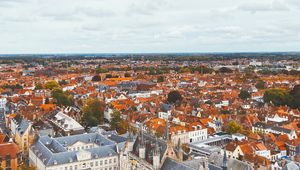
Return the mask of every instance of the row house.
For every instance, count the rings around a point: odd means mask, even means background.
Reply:
[[[284,134],[288,135],[289,140],[290,139],[294,139],[297,138],[297,135],[295,131],[293,130],[287,129],[282,127],[270,125],[265,123],[259,122],[258,122],[254,124],[252,128],[252,132],[257,133],[269,133],[278,134],[276,135]]]

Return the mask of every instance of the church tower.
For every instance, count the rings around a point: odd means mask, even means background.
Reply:
[[[179,161],[183,161],[183,152],[181,144],[181,141],[179,137],[178,142],[178,151],[177,156]]]
[[[140,139],[139,150],[139,157],[143,159],[145,159],[146,155],[145,143],[144,138],[143,130],[142,129],[143,125],[141,123],[140,130],[140,137],[141,141]]]
[[[164,138],[168,143],[169,137],[169,124],[168,117],[167,115],[166,121],[164,134]]]
[[[160,151],[158,143],[158,139],[156,138],[155,146],[153,154],[153,166],[155,170],[158,170],[160,166]]]
[[[228,168],[228,163],[227,158],[226,151],[224,148],[224,155],[223,159],[222,170],[227,170]]]
[[[133,150],[134,140],[130,129],[128,132],[129,133],[127,139],[127,146],[128,152],[132,152]]]

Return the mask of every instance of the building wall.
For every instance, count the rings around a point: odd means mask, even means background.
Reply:
[[[0,109],[5,109],[6,107],[7,99],[5,98],[0,98]]]
[[[173,146],[177,146],[178,144],[179,139],[181,140],[179,141],[183,144],[184,143],[189,143],[189,138],[188,133],[182,133],[178,134],[172,134],[171,138]]]
[[[204,140],[208,139],[207,138],[207,129],[199,129],[201,130],[197,130],[183,133],[172,134],[171,138],[172,140],[172,144],[175,146],[177,146],[179,138],[182,144],[183,143],[187,143],[198,142]]]
[[[118,170],[119,163],[118,156],[114,156],[110,157],[100,158],[98,159],[86,160],[78,162],[74,162],[61,165],[57,165],[46,167],[46,170],[62,170],[60,169],[66,170],[64,169],[71,170],[78,170],[91,168],[89,169],[94,170]]]
[[[237,146],[235,150],[233,151],[232,156],[234,159],[238,159],[241,154],[243,157],[244,154],[241,149],[240,146]]]
[[[2,162],[0,162],[0,167],[5,170],[5,169],[10,167],[11,169],[12,170],[17,170],[18,168],[18,160],[16,157],[15,159],[11,159],[10,164],[8,167],[6,164],[6,159],[4,158],[2,158]]]
[[[65,164],[59,165],[46,166],[34,153],[30,148],[29,153],[30,165],[33,165],[37,167],[37,170],[76,170],[87,169],[89,168],[93,170],[119,170],[119,160],[118,155],[116,155],[109,157],[104,157],[95,159],[83,160],[85,161],[70,162]]]
[[[34,153],[30,148],[29,151],[29,164],[36,167],[37,169],[38,170],[45,170],[45,168],[46,168],[44,164]]]
[[[261,151],[256,151],[256,154],[264,157],[268,159],[272,158],[269,156],[271,155],[270,150],[263,150]]]
[[[198,142],[204,140],[208,139],[207,138],[207,129],[205,128],[206,129],[202,129],[188,132],[189,134],[189,140],[190,144],[192,142]]]
[[[29,130],[31,129],[31,125],[30,125],[23,134],[21,137],[18,132],[17,134],[16,132],[15,136],[15,140],[17,144],[20,148],[23,151],[28,149],[29,145],[29,136],[30,138]]]

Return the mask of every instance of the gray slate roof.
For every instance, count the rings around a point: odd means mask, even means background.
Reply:
[[[37,155],[39,159],[43,161],[46,166],[65,164],[71,162],[69,161],[76,162],[77,160],[77,153],[81,151],[81,150],[72,151],[68,151],[65,147],[69,146],[79,141],[85,143],[96,143],[99,147],[84,149],[83,150],[89,152],[91,153],[92,159],[96,158],[112,156],[117,154],[117,146],[124,147],[124,142],[116,145],[116,143],[106,138],[102,135],[97,133],[88,133],[90,134],[85,134],[69,136],[56,138],[51,138],[47,136],[42,136],[32,145],[30,149]]]
[[[164,162],[161,168],[161,170],[195,170],[195,169],[184,164],[168,157],[167,157]]]
[[[23,119],[22,119],[17,129],[17,133],[21,136],[23,136],[24,132],[26,131],[29,126],[29,122],[27,120]]]

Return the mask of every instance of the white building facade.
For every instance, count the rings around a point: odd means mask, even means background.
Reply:
[[[124,146],[126,139],[125,137],[123,141],[113,141],[102,135],[98,133],[90,133],[84,134],[62,137],[56,138],[51,138],[47,136],[42,136],[30,147],[29,152],[29,156],[30,164],[34,166],[39,170],[83,170],[87,169],[96,170],[119,170],[120,159],[119,161],[120,150],[122,150],[125,148],[119,146]]]

